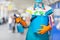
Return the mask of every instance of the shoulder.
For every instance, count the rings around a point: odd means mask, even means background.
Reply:
[[[52,10],[52,8],[50,6],[46,5],[45,6],[45,10],[46,12],[50,10]]]
[[[52,14],[53,11],[51,7],[46,5],[45,8],[46,10],[45,11],[46,15],[48,15]]]

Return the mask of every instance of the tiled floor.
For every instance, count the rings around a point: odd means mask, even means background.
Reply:
[[[24,30],[26,31],[22,34],[15,32],[17,33],[12,33],[11,29],[10,31],[8,25],[6,24],[2,25],[0,25],[0,40],[25,40],[27,29]]]

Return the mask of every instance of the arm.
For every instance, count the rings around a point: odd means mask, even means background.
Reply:
[[[50,23],[48,26],[42,25],[43,27],[44,28],[37,33],[41,34],[44,34],[50,30],[52,29],[50,25]]]
[[[49,17],[49,22],[52,28],[54,25],[54,15],[52,13]]]
[[[31,10],[27,9],[26,12],[26,20],[25,20],[27,24],[28,27],[30,25],[30,23],[32,12]]]

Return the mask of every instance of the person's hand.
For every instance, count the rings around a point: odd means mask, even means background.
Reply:
[[[49,24],[48,26],[42,25],[44,27],[37,33],[40,34],[44,34],[48,31],[51,30],[51,26]]]

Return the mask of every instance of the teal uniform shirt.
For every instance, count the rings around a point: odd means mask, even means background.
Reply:
[[[32,14],[32,18],[31,19],[34,18],[30,24],[28,29],[28,31],[26,36],[26,40],[49,40],[49,35],[48,35],[48,32],[46,32],[45,34],[39,34],[37,32],[39,32],[39,29],[42,29],[42,26],[41,25],[46,25],[47,26],[49,24],[49,16],[52,13],[52,9],[49,8],[48,6],[49,10],[47,11],[47,10],[46,11],[41,10],[40,11],[38,10],[38,12],[36,12],[36,10],[34,11],[32,10],[33,12],[32,13],[34,13],[34,14]],[[31,13],[31,11],[29,11]],[[28,12],[28,11],[27,11]],[[36,16],[36,17],[35,16]],[[34,18],[35,17],[35,18]]]

